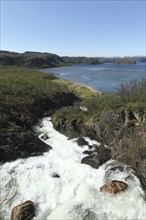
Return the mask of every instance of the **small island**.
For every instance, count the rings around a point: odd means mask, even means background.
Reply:
[[[116,59],[111,62],[114,64],[136,64],[136,61],[131,59],[127,59],[123,58],[125,59]]]

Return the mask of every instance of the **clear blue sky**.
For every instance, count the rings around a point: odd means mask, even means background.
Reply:
[[[31,0],[33,1],[21,0],[16,1],[12,0],[1,0],[1,49],[20,52],[29,51],[38,51],[55,53],[59,55],[63,55],[76,56],[80,55],[84,56],[122,56],[145,55],[145,8],[146,0],[138,0],[134,1],[130,0],[100,1],[99,0],[93,1],[89,0],[83,1],[76,0],[72,1],[68,0],[69,1]]]

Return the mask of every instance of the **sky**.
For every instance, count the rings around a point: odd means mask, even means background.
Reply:
[[[65,0],[67,1],[59,0],[28,0],[30,1],[24,0],[1,0],[1,17],[0,21],[1,25],[0,36],[1,36],[0,49],[18,52],[33,51],[48,52],[57,54],[61,56],[122,56],[137,56],[145,55],[145,40],[146,36],[145,28],[146,10],[145,8],[146,4],[145,0],[98,0],[80,0]]]

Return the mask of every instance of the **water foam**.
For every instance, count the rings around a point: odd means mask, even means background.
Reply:
[[[31,200],[35,202],[36,210],[36,216],[34,220],[62,219],[101,220],[117,219],[124,220],[138,219],[140,220],[145,219],[145,203],[139,181],[133,174],[132,170],[125,168],[123,172],[117,171],[106,174],[112,166],[112,160],[102,166],[98,169],[94,169],[87,165],[81,164],[81,160],[84,156],[83,151],[89,147],[87,145],[82,148],[78,146],[75,140],[68,140],[67,137],[54,130],[51,122],[49,118],[44,118],[41,124],[36,128],[39,133],[40,138],[47,137],[44,141],[53,147],[53,148],[50,152],[38,157],[32,157],[25,159],[20,159],[10,163],[6,163],[0,167],[1,179],[1,184],[0,188],[1,192],[0,211],[0,216],[5,220],[10,218],[11,209],[15,206],[27,200]],[[129,186],[127,190],[118,194],[113,196],[104,194],[100,192],[100,187],[109,179],[115,179],[125,181]],[[100,144],[93,141],[93,144]],[[91,140],[87,139],[92,144]]]

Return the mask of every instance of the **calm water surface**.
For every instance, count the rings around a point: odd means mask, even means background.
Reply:
[[[121,83],[127,83],[132,80],[137,79],[135,80],[139,80],[146,77],[146,63],[128,64],[130,65],[119,64],[115,64],[107,63],[109,64],[88,65],[77,65],[61,67],[44,69],[41,71],[50,73],[49,72],[53,73],[60,78],[84,84],[102,92],[107,93],[114,93],[118,90],[117,89]]]

